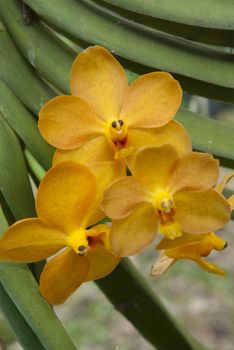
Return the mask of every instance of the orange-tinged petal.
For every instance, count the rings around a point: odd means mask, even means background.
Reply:
[[[203,153],[194,152],[176,160],[173,164],[171,170],[171,175],[168,184],[169,187],[172,192],[185,191],[203,191],[207,190],[213,186],[217,181],[219,173],[219,165],[218,161],[214,159],[212,155]]]
[[[191,260],[195,262],[202,268],[208,272],[220,275],[226,275],[225,271],[220,268],[212,263],[202,258],[202,256],[206,256],[209,255],[212,250],[212,244],[207,242],[198,243],[200,242],[193,244],[185,246],[178,247],[173,249],[168,249],[164,251],[164,254],[168,256],[170,258],[174,259],[175,261],[179,259],[187,259]]]
[[[219,250],[223,250],[226,246],[227,243],[217,235],[213,232],[209,232],[211,233],[193,234],[189,233],[185,233],[180,237],[174,240],[171,240],[165,237],[160,242],[157,246],[156,248],[157,250],[174,248],[176,247],[189,245],[194,243],[205,242],[203,241],[208,242],[212,244],[213,249]]]
[[[6,261],[31,262],[42,260],[54,254],[66,246],[66,235],[55,228],[47,226],[37,218],[32,218],[26,219],[17,222],[8,229],[2,237],[0,241],[0,260]]]
[[[154,239],[158,231],[158,220],[153,208],[150,204],[142,204],[141,202],[129,216],[121,220],[113,221],[110,239],[113,249],[114,253],[118,256],[124,257],[125,256],[135,255],[136,254],[150,244]]]
[[[164,252],[161,252],[159,256],[153,265],[151,269],[151,276],[154,277],[159,277],[165,273],[176,261],[176,260],[167,256],[166,256]]]
[[[94,210],[90,211],[89,217],[88,226],[90,226],[96,223],[105,217],[105,213],[101,210],[100,205],[103,199],[105,191],[110,184],[115,180],[125,175],[126,173],[126,167],[119,161],[110,161],[108,162],[102,162],[92,163],[87,166],[90,168],[95,175],[97,180],[97,193],[95,198],[93,198],[93,209]]]
[[[85,257],[80,257],[74,253],[71,249],[67,248],[66,250],[49,261],[46,265],[41,275],[40,280],[40,290],[41,294],[45,297],[50,304],[61,304],[82,284],[86,277],[88,273],[90,265],[89,260]]]
[[[147,147],[142,149],[136,154],[135,161],[133,165],[132,172],[134,177],[153,192],[165,189],[170,175],[170,170],[173,163],[178,157],[178,153],[173,146],[166,144],[159,148],[155,147]]]
[[[229,196],[228,201],[231,211],[234,210],[234,195],[230,196],[230,198]]]
[[[204,259],[200,258],[196,260],[196,262],[201,268],[210,273],[217,274],[217,275],[226,276],[226,272],[218,266]]]
[[[228,222],[230,218],[230,209],[227,200],[221,195],[211,188],[210,190],[202,192],[179,192],[174,195],[174,198],[176,210],[176,219],[180,224],[183,231],[190,233],[204,233],[217,230],[224,226]]]
[[[105,125],[99,118],[91,106],[85,101],[78,97],[72,96],[57,96],[44,105],[39,114],[39,128],[42,135],[50,144],[58,148],[66,150],[73,149],[81,145],[96,136],[104,133]]]
[[[165,144],[172,144],[177,151],[179,156],[183,156],[191,152],[192,148],[190,138],[187,132],[183,126],[179,123],[173,120],[167,124],[159,128],[146,129],[140,128],[129,129],[128,134],[128,142],[127,147],[135,149],[135,152],[141,148],[148,146],[154,146],[159,147]],[[133,161],[133,157],[128,157],[128,164]]]
[[[94,108],[96,112],[103,120],[112,119],[116,119],[119,115],[123,100],[124,95],[128,86],[127,78],[123,68],[110,52],[108,52],[105,48],[98,46],[94,46],[88,48],[79,54],[72,66],[71,80],[70,82],[72,94],[80,97],[87,101]]]
[[[102,135],[93,138],[86,143],[79,147],[73,150],[66,151],[58,149],[55,151],[53,159],[53,166],[61,162],[71,160],[69,161],[73,161],[86,164],[89,163],[101,161],[110,161],[114,159],[114,151],[112,150],[107,142],[106,136]]]
[[[96,181],[95,177],[87,167],[81,164],[67,161],[59,164],[47,172],[39,187],[36,200],[36,207],[39,218],[47,224],[51,226],[54,226],[68,234],[72,233],[81,227],[85,228],[86,220],[88,214],[92,207],[93,203],[92,199],[96,197]]]
[[[102,202],[101,207],[107,216],[113,219],[119,219],[123,218],[127,216],[136,208],[137,204],[147,201],[147,196],[148,194],[146,189],[136,180],[132,177],[128,176],[129,177],[124,177],[117,180],[112,183],[107,189],[104,195],[104,198]]]
[[[215,186],[215,190],[220,193],[222,193],[222,192],[228,183],[234,176],[234,172],[233,172],[229,174],[228,174],[225,176],[224,177],[221,181],[222,182],[220,182]]]
[[[211,252],[213,248],[212,244],[209,242],[194,242],[196,243],[186,245],[178,246],[170,249],[166,249],[164,252],[166,255],[174,259],[188,259],[195,260],[201,256],[208,256]]]
[[[97,244],[96,248],[92,250],[92,248],[89,252],[87,256],[90,262],[90,268],[88,274],[85,279],[85,281],[96,280],[104,277],[113,271],[120,261],[120,258],[115,256],[111,253],[103,246],[99,244]]]
[[[153,72],[141,76],[132,83],[128,89],[125,97],[120,119],[123,118],[127,123],[129,127],[136,127],[151,128],[163,126],[171,120],[175,115],[181,103],[182,95],[182,91],[179,84],[169,73],[163,72]]]

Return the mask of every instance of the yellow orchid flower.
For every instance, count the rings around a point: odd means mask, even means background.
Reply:
[[[38,189],[36,200],[36,207],[38,218],[31,218],[19,221],[14,224],[5,232],[0,241],[0,260],[18,262],[35,262],[49,257],[59,252],[46,265],[40,277],[40,293],[52,304],[58,304],[64,302],[70,294],[74,292],[83,282],[102,278],[111,272],[120,261],[112,252],[109,240],[109,226],[101,224],[92,226],[105,215],[100,212],[99,205],[102,195],[100,194],[105,186],[100,183],[107,181],[101,177],[98,182],[95,176],[86,166],[68,161],[60,164],[50,170],[43,179]]]
[[[189,259],[194,261],[201,267],[208,272],[220,275],[226,275],[225,271],[219,268],[218,266],[201,258],[207,256],[211,253],[213,249],[218,251],[222,250],[227,247],[227,242],[223,240],[219,237],[213,232],[200,234],[191,234],[183,232],[183,236],[176,239],[172,241],[166,238],[165,238],[157,245],[156,250],[162,250],[161,254],[153,265],[151,271],[151,276],[158,277],[165,273],[177,260],[182,259]],[[224,177],[215,187],[215,190],[221,194],[226,185],[234,176],[234,171]],[[234,210],[234,194],[227,199],[231,211]]]
[[[191,260],[195,262],[202,268],[210,273],[226,276],[226,272],[222,269],[216,265],[202,258],[208,256],[212,251],[213,249],[218,251],[222,250],[227,247],[227,242],[220,238],[213,232],[205,234],[194,234],[184,233],[182,237],[178,238],[173,241],[165,238],[157,245],[156,249],[162,251],[155,263],[153,265],[151,271],[151,276],[158,277],[165,273],[177,260],[183,259],[187,259]]]
[[[143,146],[152,145],[160,146],[170,141],[181,155],[186,154],[191,151],[191,144],[187,132],[179,123],[172,120],[180,105],[182,97],[182,92],[178,82],[167,72],[155,72],[143,75],[137,79],[129,86],[125,72],[113,55],[104,48],[99,46],[94,46],[87,49],[78,55],[72,67],[70,83],[72,96],[59,96],[46,103],[39,113],[39,128],[42,135],[49,143],[57,148],[54,158],[54,164],[67,160],[73,160],[86,163],[110,160],[117,158],[128,158],[130,164],[135,151]]]
[[[104,199],[101,205],[107,216],[113,219],[111,238],[113,248],[117,255],[122,256],[134,255],[153,241],[158,230],[168,238],[174,239],[182,235],[182,231],[190,233],[200,233],[213,231],[218,229],[228,222],[230,215],[230,208],[225,198],[210,187],[216,183],[218,175],[218,163],[211,155],[196,152],[180,157],[174,147],[170,145],[166,145],[159,147],[148,147],[140,150],[136,155],[132,168],[132,176],[120,178],[112,183],[107,189],[104,195]]]

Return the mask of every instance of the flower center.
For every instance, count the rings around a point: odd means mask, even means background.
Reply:
[[[80,230],[76,232],[75,232],[69,236],[68,241],[68,246],[72,248],[76,254],[77,254],[80,256],[85,256],[87,253],[89,249],[89,243],[87,237],[87,231],[85,230]]]
[[[76,254],[80,256],[85,256],[91,250],[95,249],[98,243],[99,244],[104,244],[105,233],[103,232],[96,232],[95,229],[90,229],[88,230],[82,229],[79,230],[73,233],[68,237],[68,241],[67,246],[68,246],[73,249]]]
[[[154,206],[156,210],[157,216],[159,217],[160,223],[160,232],[168,238],[170,239],[174,239],[178,237],[182,236],[182,232],[180,226],[176,221],[175,218],[175,214],[176,210],[175,205],[173,198],[173,196],[167,191],[159,191],[161,192],[157,192],[154,196]]]
[[[120,120],[114,120],[110,121],[107,123],[106,132],[107,137],[112,146],[115,150],[117,149],[118,150],[125,147],[127,140],[128,133],[128,129],[126,124],[123,120],[119,119]]]
[[[161,216],[169,217],[174,215],[175,207],[173,197],[168,191],[159,191],[161,192],[157,192],[154,196],[154,204],[155,208]]]

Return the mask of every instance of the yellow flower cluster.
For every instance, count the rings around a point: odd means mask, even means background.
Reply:
[[[31,218],[19,221],[10,227],[0,240],[0,260],[18,262],[33,262],[52,257],[47,263],[40,277],[40,292],[52,304],[62,303],[83,282],[104,277],[116,267],[122,257],[136,254],[150,244],[159,232],[164,237],[156,248],[162,252],[150,272],[154,276],[162,275],[177,259],[190,259],[196,262],[204,269],[210,272],[223,275],[223,270],[204,259],[213,249],[222,250],[227,244],[213,232],[221,228],[229,221],[231,211],[234,207],[234,196],[226,200],[221,194],[226,184],[234,174],[230,175],[217,185],[218,173],[218,162],[209,154],[192,152],[191,142],[185,128],[173,119],[181,103],[182,92],[178,82],[167,72],[155,72],[143,75],[129,85],[123,68],[118,62],[105,48],[94,46],[83,51],[76,59],[73,65],[71,75],[71,96],[58,96],[47,103],[39,113],[39,128],[42,135],[49,143],[57,148],[54,156],[52,168],[47,172],[38,189],[36,200],[37,218]],[[112,219],[112,225],[100,223],[106,216]]]

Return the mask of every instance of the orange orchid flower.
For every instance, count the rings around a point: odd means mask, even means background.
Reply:
[[[194,152],[180,158],[175,148],[169,144],[160,147],[142,148],[136,155],[132,168],[132,176],[123,177],[113,182],[106,190],[102,204],[102,208],[109,217],[113,219],[111,238],[113,248],[117,255],[122,256],[134,255],[153,241],[158,230],[169,239],[174,239],[182,235],[182,231],[195,234],[217,230],[227,223],[230,217],[230,209],[228,203],[224,197],[211,188],[216,183],[218,175],[218,163],[211,155]]]
[[[120,259],[113,254],[109,241],[110,227],[104,224],[94,225],[97,221],[103,218],[104,214],[100,211],[99,206],[103,190],[102,177],[97,181],[95,176],[86,166],[68,161],[60,164],[50,170],[43,179],[38,189],[36,200],[36,207],[38,218],[31,218],[18,221],[5,232],[0,241],[0,260],[18,262],[35,262],[50,257],[57,253],[46,265],[40,277],[40,293],[52,304],[58,304],[64,302],[83,282],[102,278],[111,272],[116,266]]]
[[[213,232],[209,232],[211,233],[195,234],[183,233],[183,236],[178,238],[173,241],[169,240],[165,238],[157,245],[156,249],[162,251],[153,266],[152,265],[151,276],[158,277],[165,273],[177,260],[183,259],[187,259],[191,260],[195,262],[202,268],[208,272],[220,275],[226,275],[225,271],[214,264],[202,258],[207,256],[214,250],[220,251],[227,247],[227,242],[219,237]],[[215,186],[215,190],[221,194],[226,185],[234,176],[234,172],[227,175]],[[233,200],[234,196],[233,195],[227,199],[231,211],[234,210],[234,204]]]
[[[39,116],[39,128],[42,135],[49,143],[57,148],[54,158],[54,164],[67,160],[73,160],[86,163],[110,160],[127,157],[130,164],[135,151],[143,146],[152,145],[159,146],[168,142],[172,143],[179,153],[183,155],[191,151],[191,144],[187,132],[178,122],[172,121],[180,105],[182,97],[182,92],[178,82],[167,72],[155,72],[143,75],[137,79],[129,86],[125,72],[117,60],[104,47],[94,46],[87,49],[78,55],[72,67],[70,84],[72,96],[58,96],[49,101],[41,110]]]
[[[210,273],[226,276],[226,272],[222,269],[216,265],[204,259],[207,256],[214,250],[220,251],[227,247],[227,242],[222,239],[212,232],[213,233],[201,234],[194,234],[184,233],[182,237],[180,237],[173,241],[165,238],[158,244],[156,249],[162,251],[155,263],[153,265],[151,271],[151,276],[158,277],[165,273],[177,260],[183,259],[187,259],[191,260],[195,262],[202,268],[206,271]]]

